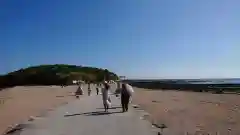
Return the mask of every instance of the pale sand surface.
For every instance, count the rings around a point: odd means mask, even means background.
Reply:
[[[0,91],[0,103],[1,101],[0,108],[0,134],[2,134],[9,126],[10,125],[29,119],[30,116],[34,116],[41,115],[40,113],[48,109],[50,109],[59,105],[65,104],[70,101],[75,99],[76,98],[72,96],[72,92],[76,92],[77,86],[70,86],[62,88],[59,86],[32,86],[26,87],[20,86],[18,87],[10,88],[6,90]]]
[[[153,121],[158,124],[164,124],[169,128],[165,129],[171,132],[168,133],[173,133],[178,135],[186,133],[186,132],[193,133],[199,130],[205,131],[215,135],[217,131],[221,135],[228,135],[227,131],[232,135],[240,135],[240,95],[228,94],[218,94],[188,92],[152,90],[150,90],[135,88],[135,93],[133,98],[133,102],[140,105],[145,110],[151,114],[150,121]],[[18,123],[29,118],[29,116],[38,116],[42,111],[47,110],[75,99],[72,95],[72,92],[76,92],[77,86],[70,86],[62,88],[58,86],[48,87],[50,86],[37,86],[33,87],[15,87],[4,91],[0,91],[0,100],[5,102],[0,105],[0,135],[10,124]],[[86,95],[86,88],[84,88]]]
[[[165,124],[168,128],[165,130],[170,130],[174,133],[181,134],[186,134],[187,131],[192,134],[198,131],[206,132],[212,135],[213,134],[215,135],[218,131],[218,135],[240,135],[240,95],[228,94],[215,94],[207,93],[187,92],[173,91],[149,90],[145,89],[135,88],[135,94],[133,98],[133,102],[140,105],[142,108],[151,114],[150,121],[154,121],[159,124]]]

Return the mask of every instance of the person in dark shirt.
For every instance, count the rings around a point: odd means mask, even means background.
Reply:
[[[127,91],[127,87],[125,83],[122,84],[121,94],[121,98],[122,110],[123,112],[127,112],[128,110],[128,108],[130,97],[131,96],[128,90]]]

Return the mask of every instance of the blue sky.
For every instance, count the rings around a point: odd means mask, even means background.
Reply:
[[[240,24],[240,0],[0,0],[0,45],[1,49],[0,58],[1,62],[0,71],[2,74],[25,67],[32,65],[61,63],[101,67],[132,78],[197,78],[240,77],[240,63],[238,62],[240,57]]]

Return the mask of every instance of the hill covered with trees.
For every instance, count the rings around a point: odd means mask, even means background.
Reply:
[[[34,66],[8,73],[8,74],[0,76],[0,86],[1,88],[21,85],[52,85],[71,84],[73,79],[74,80],[83,80],[89,82],[100,82],[104,80],[104,79],[109,80],[114,80],[118,79],[118,76],[114,73],[106,69],[97,68],[93,67],[87,67],[72,65],[60,64],[57,64],[53,65],[44,65]]]

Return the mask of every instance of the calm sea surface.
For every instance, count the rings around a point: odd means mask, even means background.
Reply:
[[[187,80],[185,80],[189,83],[196,84],[240,84],[240,79],[207,79],[205,80],[199,80],[195,81],[189,80],[191,81]]]
[[[148,79],[132,80],[135,81],[140,81],[144,82],[159,81],[157,80],[162,81],[173,81],[177,83],[183,83],[198,84],[240,84],[240,78],[236,78],[238,79],[170,79],[172,80],[168,79]]]

